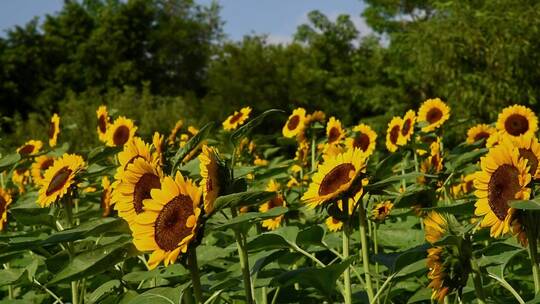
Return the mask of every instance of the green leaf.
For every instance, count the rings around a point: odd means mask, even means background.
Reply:
[[[395,183],[399,182],[403,180],[407,181],[409,183],[411,182],[416,183],[416,179],[419,177],[425,176],[430,177],[435,177],[437,176],[422,174],[424,173],[415,172],[411,172],[403,175],[393,175],[383,180],[378,181],[374,183],[366,185],[365,188],[368,192],[379,190],[384,188]]]
[[[449,159],[446,163],[445,161],[445,165],[451,173],[455,171],[461,167],[466,164],[474,163],[483,155],[487,152],[487,148],[481,148],[483,149],[479,149],[468,152],[463,153],[458,156],[454,159]]]
[[[18,153],[14,153],[5,156],[0,159],[0,172],[5,170],[6,169],[11,167],[17,163],[21,158],[19,154]]]
[[[189,272],[180,264],[172,264],[167,267],[163,268],[157,268],[150,271],[135,271],[128,273],[122,277],[122,280],[127,282],[134,283],[138,283],[144,280],[147,280],[155,278],[164,278],[162,279],[179,278],[189,275]]]
[[[238,216],[231,219],[223,223],[210,227],[211,230],[221,230],[230,228],[234,229],[239,226],[247,223],[254,224],[263,220],[276,217],[286,213],[289,209],[285,207],[275,207],[266,212],[250,212],[238,215]]]
[[[157,287],[149,290],[137,296],[130,300],[129,304],[146,304],[150,303],[155,304],[175,304],[182,303],[182,297],[184,288],[172,287]]]
[[[225,208],[232,207],[237,207],[255,205],[259,205],[273,198],[276,194],[275,192],[261,191],[247,191],[218,197],[214,203],[214,209],[217,211]]]
[[[249,252],[255,252],[264,250],[279,249],[290,248],[289,242],[282,236],[275,233],[263,233],[247,243],[246,247]]]
[[[474,204],[475,202],[471,200],[466,202],[445,206],[426,208],[421,209],[424,211],[436,211],[442,213],[446,213],[456,215],[469,215],[474,213],[474,208],[475,210]]]
[[[122,151],[122,147],[115,147],[101,146],[92,150],[88,155],[88,163],[94,163],[99,162]]]
[[[381,228],[377,230],[377,237],[379,241],[379,245],[391,248],[407,249],[424,244],[424,232],[417,230],[389,229]]]
[[[429,288],[421,288],[412,296],[409,299],[407,303],[430,302],[432,293],[432,290]]]
[[[248,135],[253,129],[261,124],[266,117],[272,114],[279,113],[286,113],[282,110],[275,109],[271,109],[264,112],[258,116],[252,119],[232,133],[230,137],[230,142],[235,146],[240,140]]]
[[[121,280],[112,280],[103,284],[93,291],[90,295],[88,299],[89,303],[99,303],[101,299],[110,294],[118,294],[122,289],[122,285],[120,281]]]
[[[296,244],[300,246],[304,246],[313,245],[322,246],[322,240],[324,236],[324,229],[319,225],[315,225],[307,228],[299,232],[296,238]]]
[[[95,275],[106,271],[118,263],[124,261],[129,257],[137,255],[138,251],[130,241],[126,243],[118,244],[115,243],[99,247],[90,251],[86,251],[76,256],[68,263],[66,267],[57,274],[52,280],[47,283],[49,285],[57,284],[63,282],[68,282]]]
[[[55,228],[55,218],[50,214],[48,208],[42,208],[37,207],[33,208],[12,208],[8,210],[15,218],[16,222],[25,225],[29,226],[36,225],[44,225],[50,227]]]
[[[172,168],[172,172],[175,173],[178,166],[187,155],[201,143],[201,141],[205,139],[209,134],[213,127],[214,122],[208,123],[199,130],[199,132],[186,142],[186,144],[178,150],[171,160],[173,165]]]
[[[4,269],[0,270],[0,287],[2,286],[19,284],[23,281],[28,278],[28,274],[26,269],[16,268],[11,268],[9,269]]]
[[[536,200],[514,200],[510,201],[510,207],[517,209],[528,210],[540,210],[540,202]]]

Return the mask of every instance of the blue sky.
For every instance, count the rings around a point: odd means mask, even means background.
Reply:
[[[221,16],[225,22],[224,31],[232,40],[240,40],[244,35],[253,33],[262,34],[267,34],[271,43],[288,42],[298,26],[306,21],[308,12],[317,9],[333,19],[340,14],[349,14],[362,34],[367,34],[369,30],[360,15],[365,5],[360,0],[217,0],[222,7]],[[54,13],[61,9],[63,0],[0,0],[0,30],[2,37],[7,29],[17,25],[23,25],[35,16],[41,16]],[[195,0],[199,3],[208,4],[213,0]]]

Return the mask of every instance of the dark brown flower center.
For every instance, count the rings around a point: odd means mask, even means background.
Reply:
[[[475,142],[480,140],[482,139],[486,139],[491,135],[488,133],[483,131],[481,132],[480,132],[474,136],[474,140]]]
[[[433,155],[431,158],[431,164],[433,168],[437,170],[438,167],[440,163],[440,157],[437,155]]]
[[[287,124],[287,128],[290,130],[295,130],[298,125],[299,125],[300,119],[299,115],[294,115],[294,116],[290,118]]]
[[[98,121],[98,126],[101,133],[105,133],[106,132],[107,120],[106,116],[102,114],[102,115],[99,116]]]
[[[534,176],[538,167],[538,165],[539,161],[534,153],[529,149],[519,148],[519,151],[520,157],[524,158],[527,160],[527,164],[529,167],[529,171],[527,172],[533,176]]]
[[[367,151],[368,148],[370,143],[370,139],[369,136],[363,133],[358,133],[356,137],[354,138],[353,145],[354,148],[358,148],[362,150],[363,151]]]
[[[48,135],[51,140],[54,137],[56,129],[55,123],[51,122],[50,123]]]
[[[412,122],[411,119],[407,119],[403,124],[403,126],[401,130],[401,134],[404,136],[406,136],[409,132],[410,131]]]
[[[115,131],[113,135],[113,141],[116,147],[117,146],[123,146],[128,140],[130,135],[130,131],[128,127],[123,125],[118,127]]]
[[[134,188],[133,199],[133,203],[134,209],[137,214],[141,213],[143,210],[143,201],[151,197],[150,193],[152,189],[160,188],[161,186],[159,177],[153,174],[149,173],[144,173],[139,179]]]
[[[45,160],[42,164],[41,162],[40,169],[42,171],[47,170],[52,164],[53,166],[54,160],[55,159],[49,159]]]
[[[72,172],[73,171],[66,166],[56,172],[56,173],[51,180],[48,187],[46,191],[46,195],[48,196],[57,191],[58,191],[64,187],[64,186],[68,180]]]
[[[277,194],[273,199],[269,201],[269,209],[271,209],[277,207],[283,206],[284,201],[281,195]]]
[[[513,166],[508,164],[504,164],[495,170],[492,175],[488,184],[488,201],[491,209],[499,220],[503,221],[507,214],[509,208],[508,201],[514,199],[516,193],[520,190],[519,177],[519,170]]]
[[[470,193],[474,188],[474,182],[472,180],[465,182],[465,186],[464,189],[465,193]]]
[[[426,116],[426,120],[431,124],[435,123],[440,120],[443,116],[443,112],[438,108],[436,107],[432,107],[428,112]]]
[[[238,114],[234,114],[234,116],[230,119],[229,123],[232,124],[236,123],[243,115],[243,113],[241,112],[236,113]]]
[[[19,154],[23,156],[26,155],[27,155],[33,152],[35,148],[35,146],[31,144],[28,144],[24,146],[19,150]]]
[[[344,163],[337,166],[330,171],[322,180],[318,191],[319,195],[327,195],[333,193],[337,190],[343,185],[349,182],[351,179],[350,173],[355,171],[355,167],[349,163]]]
[[[328,143],[332,143],[336,141],[339,137],[341,133],[337,127],[332,127],[330,130],[328,137]]]
[[[209,176],[206,181],[206,192],[208,193],[212,191],[213,189],[213,179]]]
[[[390,141],[392,144],[396,144],[397,142],[400,130],[400,126],[398,125],[394,125],[396,126],[393,126],[390,132]]]
[[[190,216],[194,214],[193,202],[189,196],[183,195],[179,195],[167,203],[160,212],[154,225],[155,233],[154,239],[160,248],[166,251],[171,251],[177,248],[178,244],[186,237],[192,233],[192,228],[186,226],[187,221]]]
[[[4,197],[0,195],[0,216],[1,218],[6,209],[7,202],[4,198]]]
[[[332,218],[332,223],[334,224],[338,224],[341,222],[339,220],[333,217]]]
[[[385,215],[387,212],[387,208],[386,206],[382,206],[378,208],[378,214],[381,215]]]
[[[526,133],[529,129],[529,123],[526,117],[523,116],[519,114],[511,114],[506,120],[504,124],[505,126],[505,130],[510,134],[514,136],[518,136]]]

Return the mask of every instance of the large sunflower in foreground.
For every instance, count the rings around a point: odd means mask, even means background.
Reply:
[[[107,142],[107,136],[106,138],[107,129],[109,125],[109,117],[107,108],[104,104],[98,108],[96,112],[97,120],[97,131],[99,139],[99,140],[103,142]]]
[[[259,212],[267,212],[273,208],[279,207],[286,206],[286,203],[281,193],[279,193],[280,189],[280,185],[276,182],[274,180],[270,180],[265,191],[276,192],[276,195],[270,200],[262,204],[259,208]],[[262,221],[262,226],[270,230],[274,230],[280,227],[284,215],[279,215],[279,216]]]
[[[236,111],[231,115],[222,123],[224,130],[229,131],[235,130],[237,128],[241,125],[248,119],[252,109],[249,107],[245,107],[240,110],[241,111]]]
[[[327,144],[330,145],[336,143],[338,143],[344,138],[345,134],[344,130],[343,130],[341,122],[333,117],[331,117],[328,122],[326,126]]]
[[[33,181],[35,185],[40,185],[44,178],[44,172],[54,163],[54,159],[52,156],[42,155],[43,156],[36,157],[34,162],[31,166],[31,174]]]
[[[357,148],[361,150],[366,156],[366,157],[371,155],[375,149],[377,136],[376,132],[371,129],[371,127],[365,124],[359,124],[353,128],[353,136],[346,139],[345,141],[345,145],[348,149],[352,149]]]
[[[438,98],[427,100],[422,104],[418,112],[418,122],[424,122],[429,125],[423,127],[422,130],[424,132],[428,132],[433,131],[441,126],[445,121],[449,119],[450,113],[450,109],[448,105]]]
[[[214,209],[213,205],[221,190],[222,181],[220,181],[220,166],[218,157],[219,153],[217,149],[203,145],[201,154],[198,156],[200,163],[200,174],[202,178],[200,182],[200,187],[202,188],[204,203],[204,209],[206,214],[211,213]]]
[[[478,141],[483,139],[487,140],[490,136],[496,132],[495,128],[489,125],[485,124],[479,124],[470,128],[467,132],[467,143],[472,144]]]
[[[489,150],[486,156],[481,158],[481,171],[477,172],[474,180],[475,194],[478,199],[475,205],[475,215],[483,218],[481,225],[483,227],[490,227],[490,233],[492,237],[497,237],[510,231],[510,227],[514,219],[515,210],[509,206],[509,200],[525,200],[529,198],[530,194],[530,189],[525,187],[529,184],[531,177],[526,159],[520,158],[518,149],[514,147],[508,142],[504,142]]]
[[[59,125],[60,127],[60,117],[55,113],[51,118],[48,133],[49,142],[49,146],[52,147],[56,146],[57,141],[60,130]]]
[[[189,243],[196,237],[198,218],[202,211],[199,207],[201,194],[200,189],[193,184],[190,180],[185,180],[183,176],[178,172],[174,179],[168,176],[163,179],[162,186],[158,189],[152,190],[150,199],[145,203],[144,211],[137,216],[133,231],[134,243],[138,250],[143,251],[153,251],[148,262],[148,268],[153,269],[163,261],[165,266],[174,263],[180,253],[186,253]]]
[[[537,117],[532,110],[527,107],[520,105],[514,105],[506,108],[498,115],[498,119],[496,125],[497,130],[506,135],[514,137],[522,135],[531,134],[535,134],[538,128],[538,121]]]
[[[39,153],[43,145],[43,143],[39,140],[29,140],[23,145],[17,149],[17,151],[22,157]]]
[[[160,167],[156,163],[152,163],[142,158],[136,158],[133,163],[128,165],[124,172],[120,183],[114,188],[111,201],[115,204],[115,208],[118,212],[119,216],[125,219],[131,226],[134,224],[136,215],[143,212],[144,201],[150,198],[151,189],[156,189],[161,187],[161,181],[163,174]]]
[[[303,131],[304,126],[304,122],[306,118],[306,110],[303,108],[298,108],[293,111],[293,112],[289,117],[287,121],[282,130],[283,136],[290,138],[292,138],[296,136],[301,132]]]
[[[400,130],[398,140],[398,144],[402,146],[407,144],[411,137],[414,132],[414,128],[416,120],[416,113],[412,110],[408,110],[402,120],[402,125],[401,123]]]
[[[53,164],[45,171],[43,181],[42,181],[37,202],[42,207],[46,207],[53,203],[58,199],[63,197],[68,192],[70,187],[74,182],[77,173],[86,167],[84,161],[81,156],[73,154],[65,154],[60,158],[55,160]]]
[[[325,202],[336,198],[346,192],[351,192],[356,193],[362,190],[362,182],[359,178],[360,173],[365,172],[365,157],[361,150],[357,149],[347,151],[332,158],[326,159],[324,163],[320,164],[317,169],[317,172],[313,175],[311,184],[302,198],[311,208],[317,207]]]
[[[393,117],[389,124],[388,125],[386,137],[386,145],[387,149],[391,152],[395,152],[398,148],[398,142],[401,130],[402,120],[400,117]]]
[[[120,115],[108,128],[106,134],[107,146],[116,147],[121,147],[134,137],[137,128],[131,119],[128,119]]]
[[[12,201],[11,195],[5,190],[1,188],[0,189],[0,231],[2,231],[4,227],[4,225],[7,221],[7,210]]]
[[[517,148],[519,153],[520,158],[527,160],[527,165],[529,168],[528,174],[529,173],[533,179],[540,179],[540,168],[539,164],[540,160],[540,144],[535,136],[529,135],[515,137],[511,139],[513,146]]]

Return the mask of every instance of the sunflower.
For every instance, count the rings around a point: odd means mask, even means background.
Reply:
[[[170,134],[168,138],[168,144],[172,144],[171,145],[175,142],[177,134],[181,129],[183,125],[183,121],[182,120],[178,120],[175,125]]]
[[[17,151],[20,155],[22,157],[37,154],[41,149],[43,145],[43,143],[39,140],[29,140],[23,145],[17,149]]]
[[[123,150],[117,154],[119,165],[115,174],[116,183],[120,182],[122,178],[124,172],[127,168],[128,165],[133,163],[137,159],[141,158],[151,163],[154,159],[150,151],[150,146],[146,143],[139,137],[135,137],[123,146]],[[113,183],[113,189],[115,186]]]
[[[28,182],[30,175],[30,171],[25,168],[17,168],[17,169],[13,171],[12,178],[12,182],[17,186],[19,193],[25,193],[25,185],[29,183]]]
[[[540,169],[539,165],[540,159],[540,144],[535,136],[529,135],[515,137],[511,139],[513,146],[518,148],[520,158],[527,160],[527,165],[529,168],[528,174],[529,173],[533,179],[540,179]]]
[[[428,249],[427,266],[429,270],[428,277],[431,281],[428,287],[432,289],[432,299],[436,300],[440,303],[444,303],[444,298],[452,291],[450,287],[445,284],[448,277],[442,256],[443,252],[443,247],[434,247]]]
[[[60,132],[60,127],[59,129],[60,121],[60,117],[55,113],[52,117],[50,122],[48,134],[49,140],[49,146],[52,147],[56,146],[58,135]]]
[[[0,189],[0,231],[4,230],[4,226],[7,221],[7,210],[12,201],[12,198],[10,194],[5,190],[1,188]]]
[[[196,236],[198,225],[197,226],[198,219],[201,213],[199,206],[201,194],[200,189],[190,180],[185,180],[181,173],[177,172],[175,178],[169,177],[165,177],[160,188],[151,191],[151,198],[146,201],[143,212],[136,217],[133,233],[134,240],[133,241],[138,250],[143,251],[152,251],[148,264],[149,269],[155,269],[162,260],[165,266],[175,262],[179,254],[187,252],[188,247],[190,243]]]
[[[55,160],[53,164],[45,171],[43,180],[41,184],[41,188],[39,190],[38,204],[42,207],[46,207],[68,193],[70,186],[75,182],[74,180],[78,172],[84,169],[85,163],[81,156],[73,154],[64,154],[63,156]]]
[[[219,195],[222,188],[221,185],[220,176],[219,151],[215,148],[204,145],[201,153],[198,158],[200,162],[200,174],[202,178],[200,182],[200,187],[202,188],[205,214],[209,214],[214,210],[213,206],[214,202]]]
[[[288,138],[292,138],[298,135],[298,134],[304,130],[302,130],[304,126],[304,122],[306,118],[306,111],[305,109],[300,107],[300,108],[295,109],[288,119],[282,130],[283,136],[287,137]]]
[[[323,160],[325,160],[336,157],[338,155],[343,153],[346,149],[341,144],[337,143],[335,144],[330,144],[324,145],[324,148],[322,156]]]
[[[187,130],[191,135],[192,136],[196,135],[199,131],[200,130],[195,127],[191,125],[189,125]]]
[[[283,196],[280,192],[280,185],[273,180],[270,180],[265,191],[276,192],[276,195],[270,200],[262,204],[259,208],[259,212],[267,212],[271,209],[277,207],[285,207],[286,203]],[[262,222],[262,226],[270,230],[274,230],[280,227],[282,219],[283,219],[284,215],[281,215],[274,218],[267,219]]]
[[[383,221],[390,213],[393,207],[393,204],[389,201],[385,201],[378,204],[374,207],[372,211],[372,218],[378,221]]]
[[[402,123],[400,127],[400,130],[398,138],[398,143],[399,145],[403,145],[407,144],[411,137],[414,132],[414,128],[416,119],[416,113],[412,110],[408,110],[402,120]]]
[[[267,166],[269,162],[268,160],[260,158],[258,155],[256,155],[254,160],[253,163],[256,166]]]
[[[457,197],[462,194],[466,194],[470,193],[474,191],[474,182],[475,174],[473,173],[465,176],[461,176],[461,178],[460,183],[452,187],[452,191],[455,197]]]
[[[111,209],[111,205],[112,189],[110,181],[108,177],[109,176],[104,176],[103,175],[101,184],[103,191],[102,190],[101,201],[102,217],[106,217],[110,215]]]
[[[154,151],[152,155],[153,159],[159,160],[158,161],[159,165],[163,165],[164,163],[164,154],[163,156],[164,150],[164,135],[162,135],[158,132],[155,132],[152,138],[152,144],[154,148]]]
[[[467,143],[472,144],[476,142],[485,139],[487,142],[487,140],[490,136],[496,132],[495,128],[489,125],[485,124],[477,124],[469,129],[467,132]]]
[[[297,164],[306,165],[307,161],[309,156],[309,148],[310,150],[309,143],[306,141],[300,141],[297,149],[295,153],[295,158],[293,159],[299,163]]]
[[[336,232],[341,230],[343,226],[343,222],[338,219],[335,218],[331,216],[325,220],[325,223],[329,231]]]
[[[423,127],[422,130],[424,132],[428,132],[433,131],[441,126],[445,121],[449,119],[450,113],[450,109],[448,105],[438,98],[426,100],[421,106],[418,112],[418,122],[425,122],[429,125]]]
[[[120,183],[114,189],[112,195],[112,201],[115,205],[115,209],[118,210],[119,216],[126,220],[131,226],[134,224],[136,215],[142,213],[145,200],[150,198],[150,194],[152,189],[160,188],[163,175],[160,167],[155,163],[150,162],[142,158],[136,158],[133,163],[128,165],[123,173]]]
[[[241,111],[236,111],[225,120],[222,125],[223,125],[224,130],[229,131],[235,130],[239,126],[243,124],[248,119],[250,114],[252,110],[250,107],[245,107],[240,110]]]
[[[132,120],[124,117],[120,115],[108,128],[106,134],[107,142],[107,146],[116,147],[121,147],[128,142],[133,138],[137,129]]]
[[[317,171],[312,177],[312,181],[308,189],[302,198],[311,208],[317,207],[325,202],[336,198],[347,192],[352,192],[356,193],[362,191],[362,182],[357,178],[361,173],[365,171],[365,159],[363,153],[358,149],[353,149],[340,154],[333,158],[328,159],[318,166]]]
[[[345,146],[349,149],[357,148],[361,150],[366,156],[366,157],[371,155],[375,149],[376,143],[377,134],[371,128],[371,127],[365,124],[359,124],[353,128],[353,136],[346,139],[345,142]]]
[[[345,133],[339,120],[335,119],[335,117],[331,117],[328,122],[326,126],[327,144],[330,145],[335,143],[339,143],[344,137]]]
[[[440,240],[447,230],[448,226],[447,220],[441,215],[434,211],[430,211],[423,220],[425,229],[425,236],[426,240],[432,244]]]
[[[387,149],[391,152],[395,152],[398,148],[398,144],[399,138],[401,131],[402,119],[399,117],[393,117],[389,124],[388,125],[386,137],[386,145]]]
[[[490,227],[490,233],[492,237],[497,237],[510,231],[510,226],[514,220],[513,215],[516,210],[509,206],[509,200],[520,199],[525,200],[529,198],[530,194],[530,189],[525,187],[529,184],[531,177],[526,159],[520,157],[518,148],[512,146],[506,141],[489,150],[486,156],[481,158],[481,171],[477,172],[474,180],[475,194],[478,199],[475,205],[475,215],[483,217],[481,224],[482,227]]]
[[[107,142],[107,138],[106,135],[109,124],[109,120],[110,120],[108,113],[107,106],[103,105],[98,108],[96,112],[97,118],[97,130],[98,136],[100,141],[105,142]]]
[[[31,166],[31,173],[33,181],[35,185],[40,185],[43,180],[44,176],[44,172],[54,163],[54,158],[50,156],[45,155],[41,155],[43,156],[36,157],[34,162]]]
[[[524,106],[520,105],[514,105],[505,108],[500,114],[499,112],[498,119],[496,125],[497,130],[506,135],[514,137],[527,134],[535,134],[538,128],[538,121],[537,117],[532,110]]]

